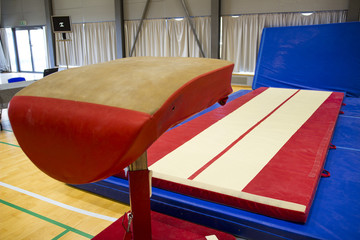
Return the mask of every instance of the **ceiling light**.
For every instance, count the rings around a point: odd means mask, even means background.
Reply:
[[[300,14],[304,15],[302,16],[309,16],[313,14],[313,12],[305,12]]]

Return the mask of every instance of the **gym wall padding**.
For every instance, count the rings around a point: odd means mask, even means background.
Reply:
[[[253,89],[261,87],[273,87],[303,89],[325,90],[341,92],[345,92],[347,96],[360,97],[360,22],[329,24],[305,26],[266,28],[263,31],[255,73],[253,84]]]

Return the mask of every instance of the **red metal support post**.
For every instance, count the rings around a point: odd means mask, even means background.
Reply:
[[[147,157],[145,152],[142,156],[129,166],[129,182],[130,200],[131,210],[133,217],[132,222],[132,226],[133,240],[152,240],[151,225],[151,220],[150,197],[150,172],[147,167]]]

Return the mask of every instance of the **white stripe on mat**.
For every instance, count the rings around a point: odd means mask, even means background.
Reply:
[[[293,97],[254,129],[245,136],[241,141],[236,144],[227,152],[194,179],[196,181],[237,191],[241,191],[262,169],[284,145],[297,130],[304,124],[326,99],[330,96],[331,92],[322,92],[316,91],[302,90]]]
[[[245,104],[208,128],[149,167],[152,171],[182,178],[188,178],[195,172],[205,164],[212,159],[232,143],[240,136],[271,112],[279,105],[297,91],[292,89],[269,88],[268,89]]]

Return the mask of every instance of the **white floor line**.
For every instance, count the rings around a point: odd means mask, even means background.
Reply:
[[[115,218],[95,213],[81,209],[65,204],[62,203],[48,198],[32,192],[16,187],[2,182],[1,183],[0,181],[0,186],[2,186],[19,192],[38,199],[49,203],[63,208],[66,209],[89,216],[109,221],[114,222],[118,219],[116,218]]]

